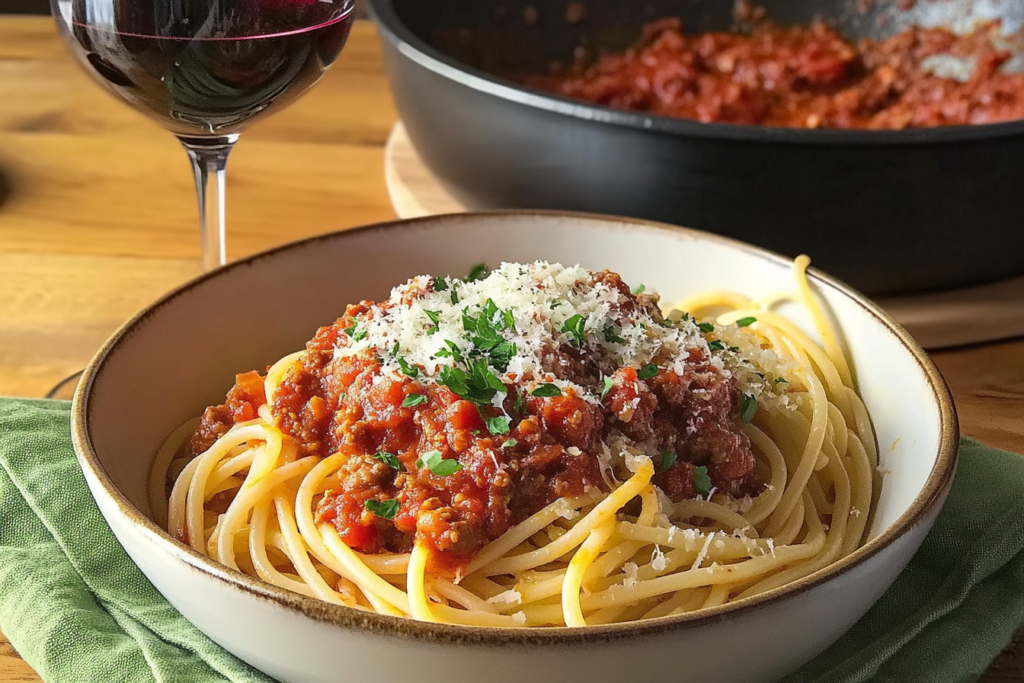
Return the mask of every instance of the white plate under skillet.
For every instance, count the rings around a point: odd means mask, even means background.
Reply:
[[[812,284],[841,326],[863,398],[875,422],[884,481],[868,544],[847,558],[788,586],[706,611],[633,623],[572,629],[489,629],[428,624],[362,612],[290,593],[217,564],[175,540],[152,521],[147,489],[152,458],[163,439],[182,422],[222,399],[237,372],[260,368],[303,346],[319,326],[332,323],[350,302],[386,297],[391,287],[417,274],[461,274],[476,262],[545,260],[618,271],[629,282],[641,282],[670,301],[698,291],[725,288],[755,295],[793,288],[789,260],[718,236],[640,221],[556,213],[495,213],[440,216],[355,229],[298,242],[236,262],[176,289],[121,328],[90,363],[76,393],[72,417],[74,445],[92,493],[119,541],[151,581],[190,621],[231,652],[283,681],[339,681],[479,683],[606,683],[646,681],[755,683],[775,680],[817,655],[844,633],[880,597],[911,558],[935,519],[954,476],[958,430],[951,398],[939,374],[920,347],[875,305],[828,276],[812,272]],[[785,309],[807,330],[809,320]]]

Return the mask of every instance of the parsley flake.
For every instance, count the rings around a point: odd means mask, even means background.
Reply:
[[[639,295],[644,292],[646,288],[644,284],[640,284],[630,290],[633,295]]]
[[[364,504],[366,509],[376,516],[384,519],[391,520],[396,516],[401,505],[397,499],[390,499],[379,501],[372,499],[367,499]]]
[[[711,323],[698,323],[698,327],[702,333],[711,333],[714,329],[714,325]]]
[[[501,445],[502,449],[514,447],[517,443],[517,439],[511,438],[504,441]]]
[[[744,423],[749,423],[755,416],[758,410],[758,401],[753,397],[746,394],[741,394],[741,401],[740,410],[741,418]]]
[[[617,332],[621,331],[619,327],[613,324],[608,324],[603,330],[604,338],[607,343],[625,343],[625,339],[620,336]]]
[[[487,420],[487,427],[491,434],[496,435],[509,433],[510,429],[509,425],[510,421],[509,417],[499,416]]]
[[[427,397],[422,394],[408,394],[403,400],[402,407],[413,407],[421,404],[427,402]]]
[[[402,471],[403,467],[402,464],[395,454],[385,451],[381,451],[371,455],[374,459],[379,461],[398,471]]]
[[[673,450],[666,450],[661,452],[660,456],[659,469],[660,472],[667,472],[670,468],[674,466],[678,458],[677,453]]]
[[[709,495],[711,488],[711,481],[706,466],[694,467],[693,476],[694,474],[694,484],[697,491],[700,495],[705,497]]]
[[[513,410],[515,413],[520,415],[526,413],[526,404],[525,400],[522,395],[518,390],[513,389],[515,395],[513,403]]]
[[[579,346],[583,345],[585,341],[585,334],[584,327],[586,322],[586,318],[579,314],[575,314],[566,320],[560,332],[566,333],[575,344]]]
[[[604,379],[604,385],[601,394],[602,401],[607,395],[610,391],[614,385],[614,379],[610,376],[606,376]]]
[[[782,377],[779,377],[774,380],[775,385],[776,384],[784,383],[789,384],[788,380]]]
[[[639,370],[637,374],[639,379],[644,380],[652,379],[657,375],[659,370],[657,366],[653,364],[647,364]]]
[[[563,395],[561,389],[556,385],[552,383],[541,383],[534,388],[530,393],[531,396],[538,397],[555,397]]]
[[[720,351],[726,348],[724,344],[721,340],[715,340],[708,342],[709,349],[713,351]]]
[[[432,323],[432,326],[428,329],[427,334],[432,335],[439,330],[439,323],[440,311],[433,311],[424,309],[424,313],[425,313]]]
[[[430,470],[435,476],[447,477],[463,469],[463,465],[454,459],[444,459],[440,451],[432,450],[422,455],[416,462],[416,466],[421,469],[426,468]]]
[[[757,317],[745,317],[736,321],[735,323],[738,328],[746,327],[757,321]]]
[[[434,278],[432,285],[433,291],[438,292],[447,290],[449,286],[447,280],[443,278]]]
[[[467,275],[464,279],[464,281],[469,282],[481,280],[488,276],[490,269],[485,263],[479,263],[472,266],[472,267]]]
[[[399,342],[396,342],[392,350],[392,354],[398,363],[403,373],[410,378],[416,378],[419,374],[419,369],[417,366],[409,364],[400,354],[400,346]]]

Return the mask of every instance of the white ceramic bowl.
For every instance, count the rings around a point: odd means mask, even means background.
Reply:
[[[932,525],[954,476],[958,432],[952,401],[943,380],[920,347],[877,307],[836,281],[815,272],[810,279],[838,320],[878,436],[884,480],[869,543],[842,561],[793,584],[756,597],[694,614],[629,624],[573,629],[504,630],[432,625],[355,611],[293,594],[221,566],[176,541],[151,521],[147,490],[151,462],[160,443],[176,426],[222,399],[236,372],[260,368],[303,346],[319,326],[334,322],[348,303],[386,297],[391,287],[416,274],[460,274],[477,262],[548,260],[618,271],[629,282],[643,282],[667,301],[712,288],[764,294],[793,287],[789,261],[759,249],[704,233],[631,220],[551,213],[499,213],[444,216],[356,229],[299,242],[243,260],[192,281],[154,304],[118,331],[91,362],[77,392],[73,412],[74,445],[92,493],[119,541],[151,581],[190,621],[231,652],[283,681],[437,681],[447,683],[579,683],[641,681],[773,681],[820,653],[861,617],[903,569]],[[805,328],[811,327],[798,311],[792,315]]]

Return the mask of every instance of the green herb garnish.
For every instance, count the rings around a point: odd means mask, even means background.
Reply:
[[[744,423],[749,423],[755,416],[758,410],[758,401],[753,397],[742,393],[741,398],[740,410],[741,418]]]
[[[399,342],[396,342],[392,350],[392,354],[398,363],[403,373],[410,378],[416,378],[419,374],[419,368],[408,363],[404,358],[400,356],[400,347]]]
[[[775,385],[776,384],[783,383],[790,383],[786,379],[782,377],[779,377],[774,380]]]
[[[438,292],[447,290],[449,286],[447,280],[443,278],[434,278],[432,286],[434,292]]]
[[[432,335],[438,331],[439,327],[439,323],[440,311],[433,311],[424,309],[424,312],[431,321],[432,325],[428,330],[427,334]]]
[[[365,500],[365,508],[376,516],[384,519],[391,520],[396,516],[401,505],[397,499],[390,499],[379,501],[372,499]]]
[[[507,393],[507,389],[498,377],[489,370],[486,360],[476,359],[467,362],[469,370],[465,371],[460,368],[443,366],[440,370],[438,376],[438,382],[446,387],[457,395],[478,405],[489,405],[496,394],[501,393]]]
[[[576,314],[567,319],[563,325],[561,332],[566,333],[578,346],[582,346],[585,341],[585,334],[584,327],[586,322],[586,318],[580,314]]]
[[[403,467],[402,464],[395,454],[385,451],[381,451],[371,455],[374,459],[379,461],[398,471],[402,471]]]
[[[530,393],[531,396],[538,397],[555,397],[563,395],[561,389],[556,385],[552,383],[541,383],[534,388]]]
[[[757,321],[756,317],[745,317],[736,321],[735,325],[739,328],[746,327]]]
[[[711,333],[714,329],[714,325],[711,323],[698,323],[698,327],[702,333]]]
[[[700,495],[705,497],[709,495],[711,488],[711,481],[706,466],[694,467],[693,476],[694,474],[694,484],[697,491]]]
[[[416,462],[416,466],[421,469],[426,468],[430,470],[434,475],[444,477],[449,476],[464,468],[456,459],[444,459],[440,451],[434,450],[423,454]]]
[[[720,351],[726,348],[724,344],[721,340],[715,340],[708,342],[709,349],[713,351]]]
[[[661,452],[660,456],[659,469],[660,472],[667,472],[676,463],[678,458],[677,453],[673,450],[666,450]]]
[[[614,382],[612,376],[606,376],[604,379],[604,385],[601,394],[601,399],[603,400],[614,386]]]
[[[513,389],[514,394],[513,407],[513,411],[518,415],[523,415],[526,411],[526,402],[522,395],[522,393],[515,389]]]
[[[517,439],[511,438],[504,441],[501,445],[502,449],[514,447],[517,443]]]
[[[644,284],[640,284],[630,290],[633,295],[639,295],[644,292],[646,288]]]
[[[604,338],[607,343],[625,343],[625,340],[617,333],[621,330],[615,324],[610,324],[603,329]]]
[[[490,268],[484,263],[479,263],[472,266],[472,267],[467,275],[464,279],[464,281],[469,282],[481,280],[485,278],[490,272]]]
[[[644,380],[652,379],[657,375],[659,370],[657,366],[653,364],[647,364],[639,370],[637,374],[639,379]]]
[[[487,427],[491,434],[496,435],[509,433],[510,429],[510,421],[509,417],[500,416],[487,419]]]
[[[422,394],[408,394],[403,400],[402,407],[413,407],[421,404],[427,402],[427,397]]]

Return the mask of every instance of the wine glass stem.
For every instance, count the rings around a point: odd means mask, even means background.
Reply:
[[[198,198],[201,237],[202,241],[202,259],[204,271],[208,271],[225,264],[225,170],[228,156],[239,135],[234,135],[205,138],[195,138],[179,137],[189,156],[193,167]]]

